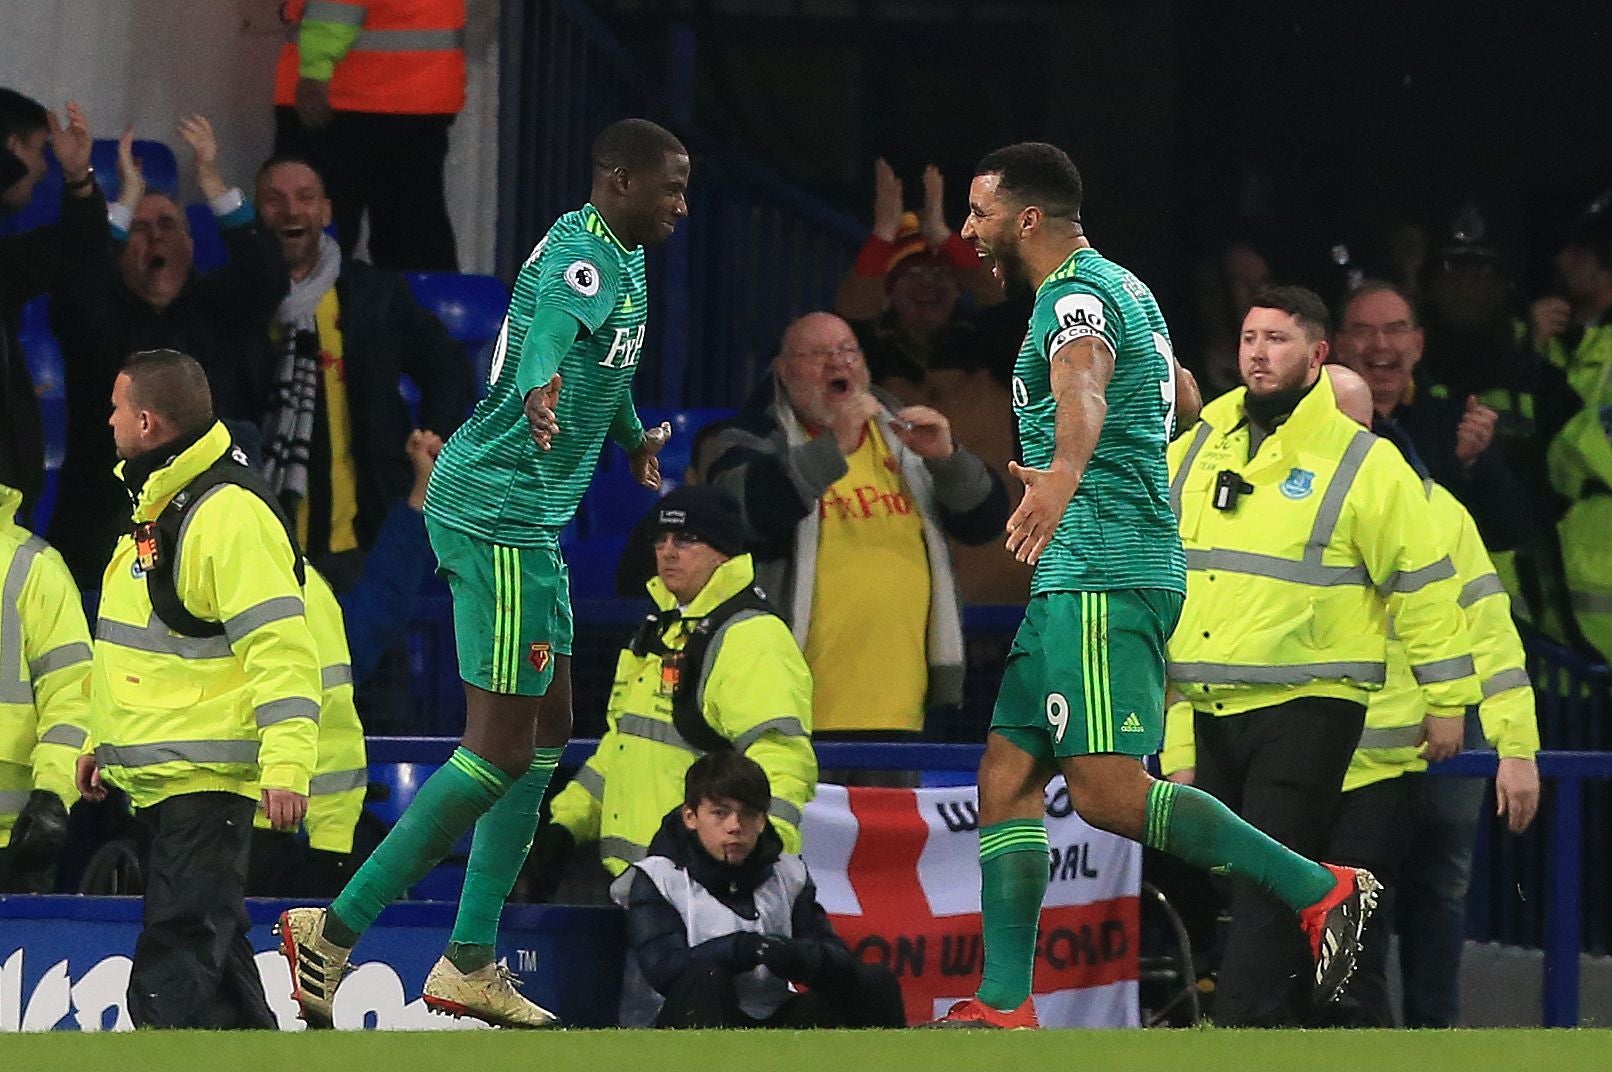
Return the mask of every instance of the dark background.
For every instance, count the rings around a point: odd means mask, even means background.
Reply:
[[[884,155],[905,180],[909,207],[917,207],[923,164],[933,161],[947,173],[949,218],[960,226],[971,167],[985,151],[1016,140],[1044,138],[1067,148],[1086,178],[1086,226],[1096,245],[1150,282],[1175,320],[1193,263],[1228,237],[1251,237],[1282,281],[1308,282],[1333,296],[1342,282],[1327,261],[1332,245],[1346,242],[1358,266],[1379,272],[1387,228],[1406,219],[1422,219],[1437,239],[1464,204],[1474,205],[1519,272],[1518,302],[1550,287],[1549,257],[1563,229],[1612,179],[1612,8],[1602,3],[1482,5],[1391,3],[979,2],[596,0],[594,8],[651,71],[662,69],[668,23],[692,24],[697,41],[695,123],[712,135],[747,150],[802,187],[868,222],[874,158]]]

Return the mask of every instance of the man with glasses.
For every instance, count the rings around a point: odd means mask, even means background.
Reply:
[[[1446,488],[1471,512],[1490,552],[1513,550],[1529,541],[1532,515],[1530,498],[1494,442],[1497,413],[1474,396],[1444,399],[1419,388],[1415,374],[1424,352],[1424,334],[1408,296],[1391,283],[1370,280],[1349,293],[1340,310],[1336,359],[1363,377],[1370,388],[1376,416],[1373,429],[1413,448],[1413,466],[1419,461],[1435,481]],[[1404,435],[1392,435],[1396,426]]]
[[[914,736],[923,729],[926,709],[962,700],[963,654],[960,607],[946,540],[977,546],[1000,535],[1009,512],[1003,481],[954,439],[947,418],[928,406],[906,406],[870,384],[869,372],[852,327],[836,315],[816,311],[792,323],[783,336],[770,389],[721,434],[708,481],[731,491],[741,504],[747,544],[755,556],[757,580],[791,628],[813,673],[818,737],[889,739]]]

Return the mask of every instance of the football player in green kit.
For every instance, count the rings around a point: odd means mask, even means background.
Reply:
[[[1169,497],[1166,452],[1181,407],[1184,426],[1199,407],[1195,384],[1175,363],[1166,324],[1148,287],[1092,247],[1081,224],[1082,179],[1066,153],[1050,144],[1022,143],[990,153],[979,163],[970,190],[970,212],[962,232],[1005,283],[1036,289],[1031,321],[1013,372],[1012,392],[1025,462],[1011,469],[1025,484],[1025,497],[1007,525],[1007,548],[1035,567],[1030,604],[1010,652],[979,773],[984,970],[977,996],[956,1003],[936,1026],[1024,1028],[1038,1026],[1030,997],[1039,911],[1049,878],[1043,790],[1054,773],[1064,773],[1074,807],[1087,822],[1210,869],[1254,881],[1293,908],[1316,956],[1316,999],[1331,1001],[1349,976],[1364,918],[1374,906],[1376,882],[1364,872],[1309,861],[1262,834],[1203,791],[1150,778],[1141,762],[1161,745],[1165,711],[1166,645],[1185,598],[1185,559]]]
[[[644,343],[648,311],[643,247],[668,241],[687,212],[688,152],[675,136],[647,120],[626,119],[607,127],[594,143],[591,201],[557,220],[521,268],[491,362],[487,395],[441,452],[428,490],[425,513],[429,537],[452,596],[458,661],[467,699],[467,725],[460,747],[422,787],[399,822],[328,909],[300,908],[283,913],[278,927],[304,1018],[311,1026],[330,1026],[333,1000],[353,946],[383,908],[424,876],[474,824],[474,835],[459,910],[448,948],[426,980],[423,1000],[434,1010],[508,1027],[549,1027],[558,1019],[517,992],[511,973],[493,959],[499,916],[533,839],[539,806],[571,729],[571,614],[567,568],[560,555],[559,532],[574,516],[607,435],[629,452],[635,478],[650,488],[659,487],[658,451],[671,433],[668,425],[644,431],[629,389]]]

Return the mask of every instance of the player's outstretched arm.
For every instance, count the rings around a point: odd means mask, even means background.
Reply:
[[[1050,364],[1050,387],[1056,405],[1054,458],[1047,469],[1037,469],[1010,462],[1010,472],[1025,483],[1025,495],[1008,522],[1006,547],[1020,561],[1035,565],[1051,538],[1076,491],[1094,453],[1106,414],[1106,389],[1113,376],[1115,356],[1107,342],[1093,335],[1071,341],[1053,353]]]

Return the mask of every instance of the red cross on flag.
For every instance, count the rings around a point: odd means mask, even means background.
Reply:
[[[822,785],[806,810],[803,834],[804,854],[823,905],[839,934],[862,960],[888,965],[900,982],[910,1023],[921,1023],[941,1015],[953,1001],[974,995],[983,970],[976,788],[892,789]],[[1051,848],[1051,876],[1040,921],[1033,980],[1035,1006],[1043,1027],[1121,1027],[1138,1025],[1138,935],[1141,852],[1139,844],[1092,828],[1074,813],[1061,777],[1047,787],[1046,825]]]

